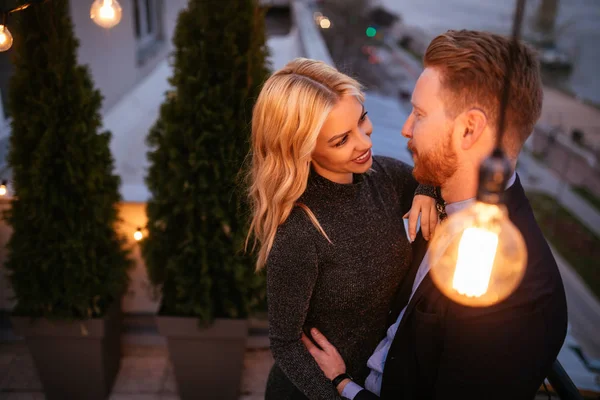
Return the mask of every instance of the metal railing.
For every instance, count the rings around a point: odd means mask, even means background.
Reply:
[[[547,379],[552,387],[553,391],[558,395],[561,400],[583,400],[583,397],[558,360],[555,360],[552,366],[550,373],[548,374]]]

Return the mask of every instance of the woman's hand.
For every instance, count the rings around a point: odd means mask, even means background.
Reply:
[[[335,347],[326,339],[326,337],[315,328],[311,328],[311,334],[318,347],[304,334],[302,334],[302,340],[307,349],[319,366],[329,380],[332,380],[341,374],[346,373],[346,368],[345,363]]]
[[[413,200],[411,210],[402,218],[408,218],[408,222],[409,234],[411,241],[415,240],[417,232],[417,224],[419,216],[421,217],[420,224],[423,236],[427,241],[432,237],[438,222],[438,213],[436,207],[436,200],[430,197],[423,195],[416,195]]]

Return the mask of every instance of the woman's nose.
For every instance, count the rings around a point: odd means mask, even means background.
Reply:
[[[372,144],[370,137],[372,130],[365,131],[361,130],[359,136],[359,145],[357,146],[359,149],[363,149],[370,148]]]

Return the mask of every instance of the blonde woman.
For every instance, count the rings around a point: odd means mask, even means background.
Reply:
[[[271,348],[275,361],[269,377],[266,392],[266,400],[307,399],[319,400],[340,399],[332,383],[326,378],[301,341],[304,327],[316,327],[334,344],[346,362],[348,372],[360,385],[368,375],[367,360],[385,333],[388,311],[392,297],[407,272],[411,258],[411,247],[405,232],[403,217],[410,209],[417,186],[409,166],[390,158],[371,156],[372,125],[363,104],[364,98],[359,83],[322,62],[305,59],[296,59],[272,75],[264,85],[253,111],[252,134],[252,163],[249,194],[253,207],[252,233],[258,245],[258,269],[267,268],[267,290]],[[421,211],[421,230],[426,237],[438,221],[433,197],[416,196],[411,215],[411,226],[416,226],[416,218]],[[433,188],[420,187],[424,193],[433,196]]]

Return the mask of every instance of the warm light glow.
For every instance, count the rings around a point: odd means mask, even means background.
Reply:
[[[326,17],[322,17],[324,18],[321,18],[319,23],[321,28],[326,29],[330,28],[331,24],[331,21]]]
[[[13,38],[11,33],[8,28],[4,25],[0,24],[0,52],[3,52],[9,50],[12,46],[13,42]]]
[[[122,17],[122,10],[117,0],[94,0],[94,1],[90,10],[90,17],[95,23],[104,28],[109,29],[117,25],[120,21]]]
[[[453,288],[463,295],[470,297],[483,295],[487,292],[489,284],[494,260],[496,253],[498,242],[498,235],[480,228],[467,228],[463,234],[459,244],[458,253],[458,257],[453,282]]]
[[[5,196],[7,193],[7,188],[5,184],[1,184],[0,187],[0,196]]]
[[[141,228],[138,228],[134,234],[134,238],[136,241],[140,241],[143,237],[143,232],[142,234]]]
[[[430,277],[443,294],[456,302],[464,305],[481,307],[495,304],[503,300],[516,290],[522,279],[526,268],[527,253],[522,235],[509,219],[504,206],[475,202],[472,206],[449,217],[437,227],[429,248]]]

